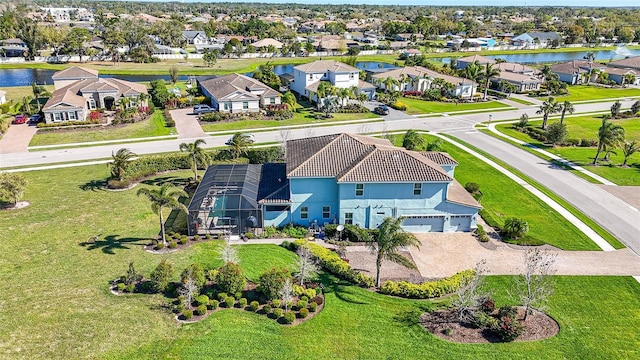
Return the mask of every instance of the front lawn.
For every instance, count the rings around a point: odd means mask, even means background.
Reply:
[[[497,108],[508,108],[511,106],[495,101],[468,103],[461,103],[430,101],[428,101],[412,98],[403,97],[398,100],[407,106],[406,113],[411,115],[418,114],[441,113],[462,111],[481,110]]]
[[[634,88],[607,88],[598,86],[580,85],[576,85],[572,86],[568,86],[569,95],[556,97],[557,102],[563,102],[566,100],[573,102],[582,101],[619,98],[634,97],[640,96],[640,89]]]
[[[29,146],[35,146],[59,144],[66,144],[87,142],[113,140],[121,140],[137,138],[150,138],[158,136],[170,135],[171,133],[175,133],[175,129],[166,127],[164,116],[161,110],[157,110],[149,119],[132,124],[126,124],[121,126],[113,127],[109,126],[96,129],[86,130],[50,131],[38,131],[31,141]]]

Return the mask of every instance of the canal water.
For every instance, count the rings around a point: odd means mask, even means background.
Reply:
[[[53,84],[52,76],[57,70],[37,69],[30,69],[25,68],[21,69],[0,69],[0,87],[24,86],[28,86],[35,82],[40,85],[45,84],[49,85]],[[100,77],[105,78],[116,77],[127,81],[138,82],[146,82],[158,79],[170,80],[170,75],[116,75],[100,74]],[[395,67],[391,64],[378,62],[357,62],[356,66],[361,69],[380,68],[390,68]],[[281,75],[287,73],[293,73],[293,67],[296,65],[288,64],[283,65],[274,65],[274,74]],[[179,77],[180,82],[188,79],[188,75],[183,75]],[[252,72],[245,75],[252,76]]]

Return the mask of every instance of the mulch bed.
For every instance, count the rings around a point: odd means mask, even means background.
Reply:
[[[13,203],[4,204],[0,206],[0,210],[17,210],[28,207],[30,204],[30,202],[26,201],[19,201],[18,203],[14,205]]]
[[[462,343],[488,343],[503,342],[500,338],[492,332],[485,329],[477,328],[470,325],[463,325],[458,322],[455,310],[441,310],[423,314],[420,318],[420,322],[429,332],[442,339],[453,342]],[[516,342],[543,340],[557,335],[559,331],[559,325],[553,318],[541,312],[534,311],[534,313],[528,316],[526,322],[522,322],[525,332],[514,341]],[[519,307],[518,310],[518,319],[524,318],[524,308]],[[446,335],[447,329],[451,329],[450,335]]]
[[[193,237],[189,237],[189,239],[186,244],[182,244],[177,241],[177,247],[172,249],[168,245],[169,241],[167,241],[167,245],[162,249],[158,250],[154,244],[150,243],[144,246],[144,250],[151,253],[156,254],[166,254],[172,252],[178,251],[196,244],[209,241],[215,239],[215,236],[208,239],[204,237],[200,237],[200,240],[193,240]]]

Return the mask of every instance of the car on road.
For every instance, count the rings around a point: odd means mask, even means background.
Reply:
[[[27,121],[27,117],[24,115],[16,115],[12,122],[12,124],[23,124]]]
[[[250,143],[254,143],[255,139],[254,138],[254,134],[250,133],[242,133],[241,135],[248,138],[250,142]],[[235,136],[234,134],[226,143],[225,141],[225,145],[229,145],[232,143]]]
[[[195,105],[193,109],[193,113],[197,115],[199,115],[209,113],[214,111],[214,109],[208,105],[200,104],[202,105]]]
[[[374,113],[375,113],[379,115],[388,115],[389,113],[389,108],[385,105],[381,105],[374,108]]]

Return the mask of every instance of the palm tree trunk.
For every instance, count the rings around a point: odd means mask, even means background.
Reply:
[[[485,100],[486,102],[488,91],[488,89],[490,81],[491,80],[487,80],[486,84],[485,85],[485,90],[483,100]]]
[[[381,254],[378,254],[378,256],[376,260],[376,287],[379,288],[380,288],[380,274],[382,262],[382,258]]]
[[[560,123],[562,124],[564,120],[565,116],[566,109],[565,111],[564,108],[561,114],[561,116]]]
[[[599,142],[598,145],[597,152],[593,162],[593,165],[597,165],[598,158],[600,153],[602,149],[602,142]]]
[[[192,157],[193,162],[194,180],[195,181],[197,181],[197,168],[196,157],[194,153]]]
[[[164,224],[162,211],[162,207],[160,205],[159,210],[159,215],[161,230],[161,235],[163,244],[166,246],[165,233],[165,228]]]
[[[547,123],[548,119],[548,113],[544,113],[543,118],[542,129],[545,130],[546,130]]]

